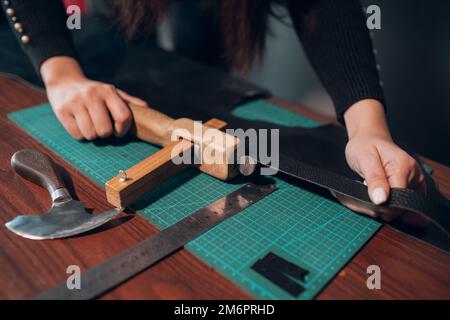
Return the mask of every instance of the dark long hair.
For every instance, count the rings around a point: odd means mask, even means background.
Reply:
[[[247,71],[256,57],[261,59],[265,46],[265,42],[269,15],[273,14],[271,3],[276,2],[280,3],[285,1],[265,0],[209,0],[209,4],[217,11],[220,22],[220,26],[223,36],[223,44],[225,56],[236,69],[243,71]],[[170,0],[110,0],[117,14],[117,21],[124,31],[128,38],[133,38],[139,31],[143,32],[147,32],[151,31],[164,15],[169,7]]]

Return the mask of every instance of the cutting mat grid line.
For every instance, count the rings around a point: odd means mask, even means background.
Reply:
[[[314,297],[368,240],[379,228],[380,224],[366,217],[354,213],[335,202],[290,184],[278,178],[273,178],[279,187],[277,191],[189,243],[186,248],[210,266],[257,298],[270,299],[293,299],[289,295],[251,270],[252,263],[272,251],[309,270],[310,274],[303,285],[306,290],[297,298],[310,299]],[[12,120],[38,140],[100,185],[117,175],[119,170],[128,168],[159,150],[145,142],[108,140],[92,143],[78,142],[70,138],[53,114],[49,105],[45,104],[33,108],[16,112],[9,115]],[[160,229],[164,229],[203,207],[239,188],[241,183],[225,183],[193,169],[189,169],[165,182],[157,189],[146,195],[131,207]],[[257,100],[238,107],[232,111],[234,115],[243,118],[270,122],[282,125],[311,127],[318,126],[317,122],[262,100]]]

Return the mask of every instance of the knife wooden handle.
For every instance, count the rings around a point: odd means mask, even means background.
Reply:
[[[25,149],[17,152],[11,157],[11,165],[14,171],[26,179],[47,189],[51,196],[57,189],[66,188],[61,177],[56,169],[56,165],[49,156],[36,150]]]
[[[174,124],[175,120],[172,118],[158,111],[151,108],[139,106],[130,103],[129,106],[133,116],[134,125],[132,131],[140,139],[159,146],[165,146],[170,143],[171,133],[175,129]]]

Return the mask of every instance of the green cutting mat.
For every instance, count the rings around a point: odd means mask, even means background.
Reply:
[[[356,214],[334,202],[275,178],[280,189],[186,245],[188,250],[253,296],[265,299],[292,299],[292,297],[250,269],[254,262],[271,251],[310,271],[303,285],[306,290],[297,298],[310,300],[319,292],[379,228],[380,224],[366,217]],[[78,142],[70,138],[53,114],[49,105],[45,104],[33,108],[13,113],[8,116],[30,134],[103,187],[106,181],[117,175],[119,169],[127,169],[158,149],[144,142],[133,142],[121,143],[116,141],[114,145],[103,142]],[[190,169],[180,175],[171,179],[132,206],[136,210],[158,228],[163,229],[240,187],[240,184],[225,183]],[[257,100],[238,107],[234,111],[235,115],[243,118],[273,122],[290,126],[317,126],[315,122],[302,116],[278,107],[263,100]]]

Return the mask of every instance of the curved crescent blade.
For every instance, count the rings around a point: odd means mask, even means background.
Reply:
[[[94,229],[106,223],[122,211],[121,209],[115,209],[100,214],[94,215],[85,212],[70,214],[52,213],[52,209],[50,212],[37,216],[31,216],[25,215],[19,216],[8,222],[4,225],[11,231],[25,238],[36,240],[53,239],[64,238],[80,234]]]

